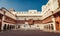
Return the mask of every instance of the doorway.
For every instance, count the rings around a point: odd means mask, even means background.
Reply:
[[[9,25],[8,23],[7,29],[9,30]]]
[[[6,29],[7,25],[5,23],[3,28],[4,32],[7,28]]]
[[[59,22],[56,22],[56,30],[59,30]]]
[[[1,27],[2,23],[0,23],[0,30],[1,32]]]

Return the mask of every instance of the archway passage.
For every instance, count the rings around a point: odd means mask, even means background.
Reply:
[[[4,32],[7,28],[6,29],[7,25],[5,23],[3,28]]]
[[[0,30],[1,32],[1,27],[2,23],[0,21]]]
[[[53,31],[54,27],[53,29],[53,24],[51,24],[51,28]]]
[[[59,28],[60,25],[59,22],[56,22],[56,30],[60,30],[60,26]]]
[[[7,29],[9,30],[10,28],[8,23]]]
[[[0,32],[1,30],[2,22],[2,18],[3,16],[4,15],[0,14]]]

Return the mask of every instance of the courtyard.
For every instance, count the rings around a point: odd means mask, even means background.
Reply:
[[[60,33],[52,32],[47,32],[39,30],[29,30],[25,31],[21,30],[10,30],[6,31],[2,31],[0,32],[0,36],[60,36]]]

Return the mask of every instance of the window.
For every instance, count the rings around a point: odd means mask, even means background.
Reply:
[[[36,12],[33,13],[36,14]]]
[[[32,13],[31,11],[30,14]]]
[[[39,25],[36,26],[39,27]]]

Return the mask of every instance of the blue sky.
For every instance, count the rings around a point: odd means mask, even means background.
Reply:
[[[32,10],[36,10],[41,11],[42,4],[43,5],[44,5],[49,1],[47,0],[0,0],[0,8],[3,7],[7,8],[8,9],[13,8],[17,11],[25,11]]]

